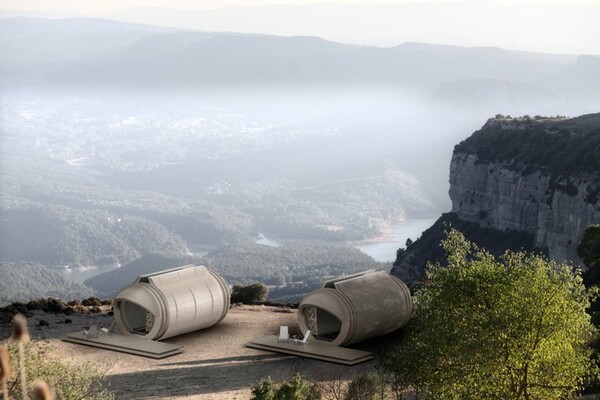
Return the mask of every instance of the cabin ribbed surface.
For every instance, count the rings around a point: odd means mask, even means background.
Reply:
[[[138,334],[151,339],[162,339],[209,327],[219,322],[226,316],[230,303],[230,295],[228,286],[224,279],[214,272],[202,266],[189,265],[138,277],[134,283],[122,289],[114,301],[116,323],[124,334]],[[148,319],[148,314],[153,315]]]
[[[408,287],[397,278],[385,272],[366,271],[362,273],[327,282],[320,288],[306,295],[299,304],[298,317],[299,326],[303,332],[309,329],[316,334],[316,340],[330,341],[333,345],[348,345],[385,334],[400,328],[410,319],[412,312],[412,301]]]

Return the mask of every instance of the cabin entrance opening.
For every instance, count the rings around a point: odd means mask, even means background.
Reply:
[[[121,320],[129,333],[136,334],[144,336],[151,332],[152,328],[154,327],[155,317],[152,313],[143,307],[135,303],[123,300],[122,300],[117,303],[117,307],[115,307],[121,315]]]
[[[332,341],[337,338],[341,330],[342,323],[335,315],[319,307],[310,306],[303,309],[304,317],[307,327],[311,332],[315,339],[326,341]]]

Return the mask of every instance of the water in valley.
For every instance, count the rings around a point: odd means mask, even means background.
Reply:
[[[358,243],[353,246],[378,261],[385,262],[393,262],[396,257],[396,251],[401,247],[405,247],[406,240],[409,238],[414,241],[437,220],[437,217],[432,218],[415,219],[406,221],[400,224],[391,226],[389,232],[379,238]]]

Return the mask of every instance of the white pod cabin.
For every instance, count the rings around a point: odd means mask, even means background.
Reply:
[[[203,266],[188,265],[145,275],[139,276],[134,283],[123,288],[114,299],[114,315],[116,324],[123,335],[140,335],[148,339],[156,340],[163,339],[209,327],[221,321],[226,315],[230,306],[230,293],[228,285],[222,277]]]
[[[302,300],[298,309],[298,324],[304,334],[309,329],[316,340],[323,341],[338,346],[350,345],[368,339],[389,333],[400,328],[408,322],[412,313],[412,301],[409,289],[400,279],[384,271],[375,271],[371,270],[325,282],[322,287],[307,294]]]

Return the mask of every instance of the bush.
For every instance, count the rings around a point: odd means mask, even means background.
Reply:
[[[273,383],[270,378],[262,379],[250,388],[252,395],[251,400],[321,400],[321,391],[317,386],[306,380],[297,372],[289,381],[283,381],[278,389]]]
[[[345,400],[375,400],[383,397],[381,395],[385,390],[385,384],[379,376],[371,373],[361,375],[354,379],[349,385]]]
[[[268,293],[268,289],[263,283],[257,283],[246,286],[240,285],[234,285],[231,296],[231,303],[255,304],[263,303],[267,298]]]
[[[42,380],[54,389],[57,399],[66,400],[94,399],[99,400],[112,399],[113,397],[103,387],[102,382],[104,375],[98,368],[90,363],[72,365],[50,358],[50,345],[40,342],[31,342],[25,346],[25,367],[28,386],[31,388],[32,383],[37,380]],[[9,352],[14,374],[13,379],[9,381],[9,387],[12,398],[21,398],[20,374],[18,372],[19,361],[18,354],[18,345],[12,342],[9,346]]]
[[[275,392],[276,388],[272,381],[270,377],[266,378],[267,379],[262,379],[257,383],[252,386],[251,391],[252,395],[251,400],[274,400],[275,396]]]
[[[291,380],[282,383],[275,396],[275,400],[321,400],[321,393],[319,388],[305,379],[304,380],[298,372]]]
[[[102,305],[102,301],[96,297],[93,297],[93,296],[86,299],[82,300],[82,305],[90,307],[90,306],[94,306],[98,307]]]

